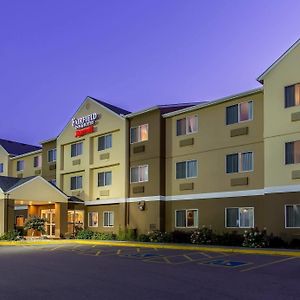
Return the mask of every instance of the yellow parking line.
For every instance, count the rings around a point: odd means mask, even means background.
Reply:
[[[241,270],[240,272],[245,272],[249,271],[254,270],[268,266],[280,263],[290,260],[297,258],[295,257],[289,257],[284,259],[283,259],[260,265],[256,266],[246,269]]]

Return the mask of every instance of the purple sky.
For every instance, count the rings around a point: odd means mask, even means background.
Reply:
[[[300,23],[299,19],[300,1],[253,0],[249,1],[233,0],[228,1],[172,0],[83,1],[67,0],[52,1],[30,0],[2,1],[0,5],[0,100],[1,106],[0,137],[34,144],[57,135],[85,98],[89,95],[132,111],[136,111],[153,105],[180,102],[210,100],[258,87],[257,77],[300,37]]]

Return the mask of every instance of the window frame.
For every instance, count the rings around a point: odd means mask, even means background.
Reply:
[[[198,178],[198,160],[196,159],[189,159],[191,160],[181,161],[175,162],[175,180],[187,180],[195,178]],[[184,178],[177,178],[177,163],[183,163],[185,162],[186,164],[186,177]],[[188,177],[187,176],[187,163],[192,161],[196,161],[196,176]]]
[[[101,172],[98,172],[97,178],[98,180],[97,184],[98,184],[97,186],[100,187],[104,187],[113,185],[112,184],[112,171],[105,171]],[[105,174],[107,173],[111,173],[111,182],[110,184],[106,184],[106,179]],[[99,185],[99,178],[99,177],[101,173],[104,173],[104,185]]]
[[[74,175],[76,176],[71,176],[70,179],[70,190],[72,191],[79,190],[83,189],[83,175]],[[76,178],[76,188],[74,189],[72,189],[72,178]],[[81,177],[81,187],[77,187],[77,178],[78,178]]]
[[[139,165],[130,167],[130,184],[139,183],[148,182],[149,180],[149,165],[147,164],[143,165]],[[139,168],[137,169],[141,170],[139,169],[143,167],[147,167],[148,172],[148,176],[147,180],[143,181],[137,180],[139,181],[132,182],[132,169],[135,168]],[[138,176],[138,180],[140,177],[141,176]]]
[[[24,171],[25,167],[25,161],[23,160],[17,160],[16,170],[17,172],[21,172]],[[21,163],[22,162],[23,164],[22,165],[22,169],[19,169],[18,167],[20,162]]]
[[[81,140],[80,142],[73,143],[69,146],[71,147],[70,151],[71,149],[70,154],[71,158],[78,157],[76,156],[81,156],[83,154],[83,143]],[[82,145],[81,148],[81,153],[78,154],[78,150],[77,146],[80,145]],[[72,155],[72,147],[75,146],[75,155]]]
[[[189,135],[193,134],[198,133],[199,129],[199,119],[198,114],[196,114],[194,115],[186,116],[182,118],[176,119],[175,125],[176,135],[178,137]],[[188,121],[186,120],[191,117],[196,117],[197,122],[196,120],[197,127],[196,131],[190,132],[188,132]],[[185,120],[185,134],[182,134],[178,135],[177,132],[177,121],[179,121],[180,120]]]
[[[293,163],[286,163],[286,153],[287,155],[286,148],[286,144],[291,143],[293,143],[294,146],[295,142],[299,142],[300,144],[300,139],[298,140],[288,141],[284,142],[284,154],[283,161],[285,166],[288,166],[300,164],[300,160],[299,162],[295,162],[295,159]]]
[[[0,163],[0,174],[4,173],[4,163]]]
[[[112,147],[112,133],[107,133],[109,134],[105,134],[98,137],[98,152],[103,151],[109,149],[113,148]],[[100,139],[103,138],[104,138],[105,141],[104,142],[105,148],[104,149],[100,149]],[[111,136],[111,146],[109,147],[107,147],[106,140],[108,136]]]
[[[199,209],[195,208],[190,208],[188,209],[176,209],[174,213],[175,213],[175,224],[174,228],[188,229],[190,228],[194,229],[192,228],[199,228]],[[194,226],[187,226],[187,222],[188,218],[187,217],[187,212],[190,211],[197,211],[197,215],[196,226],[195,223],[195,219],[194,222]],[[186,226],[185,227],[179,226],[177,226],[177,212],[180,211],[185,211]]]
[[[149,125],[148,123],[144,123],[146,124],[142,124],[137,126],[130,127],[130,144],[134,144],[142,142],[145,142],[149,140]],[[147,126],[147,139],[145,140],[139,140],[140,135],[140,131],[142,126]],[[137,127],[138,131],[138,141],[134,142],[132,142],[132,129],[136,129]]]
[[[114,216],[114,211],[104,211],[103,214],[103,227],[107,228],[111,228],[114,227],[114,219],[115,221]],[[105,220],[105,214],[111,214],[112,216],[112,225],[106,225],[104,224]],[[109,220],[111,221],[110,217]]]
[[[285,204],[284,207],[285,223],[285,229],[300,229],[300,226],[296,227],[288,227],[287,224],[287,212],[286,210],[287,206],[292,206],[297,205],[295,206],[300,206],[300,204]]]
[[[246,207],[225,207],[225,218],[224,222],[225,228],[230,228],[230,229],[234,228],[243,229],[248,229],[255,228],[255,207],[248,207],[244,206]],[[243,209],[253,209],[253,217],[252,219],[253,223],[253,227],[241,227],[240,224],[240,210]],[[239,226],[234,227],[230,226],[227,226],[227,209],[238,209],[238,218],[239,216],[238,222]]]
[[[53,149],[49,149],[47,152],[47,162],[50,163],[56,162],[57,156],[57,148],[51,148]],[[55,154],[55,159],[53,160],[49,160],[49,154],[50,152],[54,152]]]
[[[87,224],[88,222],[88,227],[93,228],[98,228],[99,226],[99,213],[95,211],[90,211],[92,212],[88,212],[88,217]],[[97,216],[97,225],[91,225],[90,222],[90,214],[96,214]]]
[[[41,168],[42,166],[42,156],[40,155],[36,155],[38,156],[34,156],[33,159],[33,166],[36,170],[36,168]],[[35,162],[36,157],[37,159],[37,165],[35,165],[36,160]]]
[[[244,152],[240,152],[230,153],[225,155],[225,174],[228,175],[235,174],[239,174],[251,172],[254,172],[254,151],[242,151]],[[227,170],[227,157],[228,155],[232,155],[234,154],[238,154],[238,172],[232,172],[228,173]],[[244,153],[252,153],[252,169],[250,170],[241,171],[240,168],[241,164],[241,160],[242,154],[246,154]]]
[[[300,106],[300,104],[296,105],[295,102],[296,104],[296,86],[298,85],[300,88],[300,82],[299,82],[285,86],[284,87],[284,109],[288,109],[292,107],[296,107]],[[286,106],[286,89],[291,87],[294,87],[294,105],[290,106]]]
[[[254,117],[254,102],[253,100],[249,100],[247,101],[239,102],[239,103],[231,105],[225,107],[225,125],[228,126],[236,124],[244,123],[246,122],[253,121]],[[245,104],[243,103],[252,103],[252,114],[250,119],[242,121],[240,119],[240,108],[241,104]],[[232,107],[237,105],[238,107],[238,121],[234,123],[227,124],[227,108]]]

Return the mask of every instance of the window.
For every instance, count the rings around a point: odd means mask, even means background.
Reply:
[[[196,209],[189,209],[187,210],[176,210],[175,213],[175,227],[180,228],[194,228],[198,227],[198,210]]]
[[[254,208],[245,207],[243,208],[226,208],[225,211],[225,218],[226,222],[225,226],[227,227],[248,228],[253,228],[254,226]]]
[[[33,164],[34,168],[39,168],[41,167],[42,157],[40,156],[35,156],[33,160]]]
[[[237,153],[226,155],[226,173],[231,173],[246,172],[253,171],[253,152],[245,152],[241,153]]]
[[[103,215],[103,226],[106,227],[113,227],[114,225],[114,212],[110,211],[106,212],[104,212]]]
[[[300,163],[300,141],[293,141],[295,142],[291,142],[285,143],[285,164],[293,164]]]
[[[140,165],[142,166],[132,167],[131,168],[130,173],[131,183],[146,182],[148,181],[148,165]]]
[[[80,142],[78,143],[72,144],[71,147],[71,157],[75,157],[80,155],[82,154],[83,144],[84,143]]]
[[[112,147],[112,134],[107,134],[109,135],[105,135],[98,138],[98,151],[101,151]]]
[[[149,140],[148,139],[148,124],[144,124],[136,127],[132,127],[130,130],[130,142],[131,144],[134,143],[145,141]]]
[[[83,229],[84,225],[84,211],[82,210],[68,210],[68,232],[71,233],[75,233],[75,231],[79,229]]]
[[[226,107],[226,125],[248,121],[253,119],[253,101],[249,101]]]
[[[286,228],[300,228],[300,204],[296,204],[298,205],[286,205],[285,208],[285,216]]]
[[[80,189],[82,188],[82,176],[73,176],[75,177],[71,177],[71,190]]]
[[[17,161],[17,171],[23,171],[24,169],[24,160],[21,160]]]
[[[194,116],[189,116],[185,118],[177,120],[176,123],[176,134],[177,136],[190,134],[198,131],[198,116],[196,115]]]
[[[300,104],[300,84],[296,84],[294,85],[293,85],[285,87],[285,108],[291,107],[294,106],[299,106]]]
[[[193,178],[197,177],[197,160],[192,160],[188,161],[178,162],[176,164],[176,179],[184,179]]]
[[[0,173],[3,173],[4,171],[4,164],[2,163],[0,163]]]
[[[88,226],[91,227],[98,227],[98,212],[89,212],[88,215]]]
[[[16,227],[23,227],[25,222],[25,217],[23,216],[16,216]]]
[[[49,164],[51,162],[55,162],[56,160],[56,148],[55,148],[53,149],[52,149],[48,151],[48,160]]]
[[[108,186],[112,184],[112,172],[110,171],[106,172],[102,172],[98,173],[98,186]]]

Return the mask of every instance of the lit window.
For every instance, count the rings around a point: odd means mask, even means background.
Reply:
[[[105,135],[98,138],[98,151],[101,151],[107,149],[112,148],[112,134],[107,134],[109,135]]]
[[[293,85],[285,87],[285,108],[296,106],[299,106],[300,104],[300,84],[297,84]]]
[[[225,226],[227,227],[248,228],[253,228],[254,226],[254,208],[252,207],[244,207],[240,208],[226,208],[225,211],[225,216],[226,222]]]
[[[17,171],[23,171],[24,169],[24,160],[21,160],[17,161]]]
[[[133,167],[130,169],[130,173],[131,183],[146,182],[148,181],[148,165],[143,165],[141,166]]]
[[[146,141],[148,140],[148,124],[144,124],[136,127],[132,127],[130,130],[130,140],[131,144],[139,142]]]
[[[71,177],[71,190],[81,189],[82,187],[82,176],[73,176],[75,177]]]
[[[285,214],[286,218],[286,227],[289,228],[300,228],[300,204],[296,204],[298,205],[287,205],[285,206],[286,212]]]
[[[188,160],[190,161],[177,162],[176,165],[176,179],[184,179],[193,178],[197,177],[197,160]]]
[[[48,161],[49,163],[57,161],[56,160],[56,148],[49,150],[48,153]]]
[[[0,163],[0,173],[3,173],[4,171],[4,164],[2,163]]]
[[[98,173],[98,186],[108,186],[112,184],[112,172],[110,171],[106,172],[102,172]]]
[[[231,173],[246,172],[253,171],[253,152],[245,152],[241,153],[237,153],[226,155],[226,173]]]
[[[74,233],[79,229],[83,229],[84,225],[84,211],[80,210],[68,210],[68,232],[70,233]]]
[[[293,164],[300,163],[300,141],[293,141],[295,142],[291,142],[285,143],[285,163],[288,164]]]
[[[177,136],[190,134],[194,133],[198,131],[198,116],[196,115],[192,116],[189,116],[185,118],[180,119],[176,121],[176,134]]]
[[[180,228],[194,228],[198,227],[198,210],[196,209],[189,209],[187,210],[176,210],[175,213],[175,227]]]
[[[88,226],[91,227],[98,227],[98,212],[89,212],[88,215]]]
[[[82,154],[83,144],[84,143],[80,142],[78,143],[72,144],[71,147],[71,157],[75,157],[80,155]]]
[[[33,164],[34,168],[40,168],[42,163],[42,157],[40,156],[35,156],[33,159]]]
[[[110,211],[106,212],[104,212],[103,215],[103,226],[106,227],[113,227],[114,225],[114,212]]]
[[[16,227],[23,227],[25,222],[25,217],[23,216],[16,216]]]
[[[226,107],[226,125],[248,121],[253,119],[253,101],[249,101]]]

